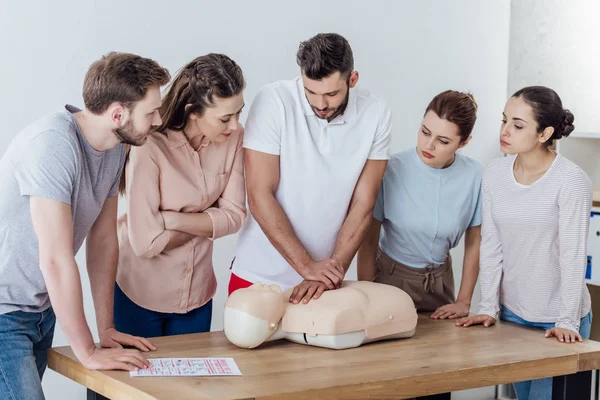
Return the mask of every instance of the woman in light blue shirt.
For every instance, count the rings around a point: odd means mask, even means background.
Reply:
[[[476,118],[477,105],[472,95],[455,91],[445,91],[434,98],[427,107],[418,135],[417,147],[403,152],[394,154],[389,161],[373,214],[372,224],[358,252],[358,278],[397,286],[405,291],[412,297],[419,312],[433,312],[432,318],[458,318],[468,315],[472,297],[479,270],[479,257],[481,214],[480,190],[483,170],[477,161],[456,152],[468,144]],[[465,234],[465,252],[461,285],[458,297],[455,297],[450,250],[458,245]]]

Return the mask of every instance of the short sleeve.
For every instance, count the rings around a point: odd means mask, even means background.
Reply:
[[[280,145],[282,125],[282,117],[285,113],[282,103],[274,89],[269,87],[263,87],[254,100],[249,112],[245,127],[243,146],[249,149],[275,155],[280,155]]]
[[[27,154],[23,154],[21,158],[15,163],[15,176],[22,196],[32,196],[46,198],[59,201],[71,206],[72,196],[76,175],[78,160],[78,147],[58,132],[48,131],[37,135],[27,146]]]
[[[368,158],[372,160],[387,160],[390,158],[391,148],[391,127],[392,123],[391,110],[388,105],[383,102],[379,117],[379,121],[377,129]]]

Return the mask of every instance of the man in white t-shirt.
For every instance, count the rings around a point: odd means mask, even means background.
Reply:
[[[294,80],[277,82],[263,87],[254,100],[247,119],[244,138],[246,179],[250,213],[240,233],[229,288],[229,293],[258,281],[264,284],[277,284],[284,290],[296,286],[292,301],[307,301],[339,286],[367,230],[390,153],[391,111],[383,100],[355,87],[360,76],[354,67],[352,50],[346,39],[337,34],[319,34],[301,44],[296,58],[302,75]]]

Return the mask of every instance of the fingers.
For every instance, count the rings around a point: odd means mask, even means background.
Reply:
[[[146,347],[142,345],[138,338],[130,335],[117,332],[112,339],[112,341],[118,344],[123,345],[130,347],[135,347],[143,351],[150,351]]]
[[[299,290],[297,291],[295,296],[290,298],[290,301],[294,304],[298,304],[300,301],[305,295],[308,289],[308,287],[305,283],[301,283],[300,285],[295,288]]]
[[[115,360],[122,362],[130,364],[140,369],[145,369],[147,365],[146,363],[134,356],[132,356],[124,355],[119,357]]]
[[[129,350],[124,350],[124,354],[129,357],[133,357],[137,360],[141,362],[144,366],[148,367],[152,366],[149,360],[147,360],[145,356],[139,351],[135,349],[131,349]]]
[[[569,330],[568,329],[564,335],[565,341],[565,342],[570,343],[582,342],[582,337],[577,333]]]
[[[448,315],[447,319],[455,319],[464,317],[468,315],[468,313],[461,313],[455,312]]]
[[[431,317],[431,318],[436,319],[444,319],[446,318],[450,315],[454,313],[452,305],[445,305],[438,308]]]
[[[432,319],[438,319],[440,315],[441,315],[445,312],[446,306],[441,306],[440,308],[439,306],[431,316]]]
[[[137,339],[141,341],[150,351],[156,351],[157,349],[157,347],[153,345],[150,341],[145,338],[141,337],[137,337]]]
[[[107,343],[103,344],[102,343],[102,347],[115,348],[123,348],[123,346],[122,345],[111,338],[109,338]]]
[[[342,274],[341,278],[343,279],[343,278],[345,274],[344,265],[343,267],[342,263],[332,258],[331,263],[335,268],[338,271]]]
[[[466,317],[470,314],[461,307],[456,304],[448,304],[437,308],[431,316],[432,319],[453,319]]]
[[[325,276],[333,283],[335,289],[336,289],[341,281],[341,279],[331,271],[324,271]]]
[[[134,366],[134,365],[126,363],[126,362],[113,361],[105,366],[103,366],[97,369],[106,370],[118,370],[133,371],[139,369]]]
[[[450,311],[444,311],[439,317],[439,319],[445,319],[449,318],[450,315],[454,315],[454,312]]]
[[[307,304],[312,298],[316,291],[318,286],[314,284],[312,285],[310,285],[309,289],[308,289],[306,294],[302,300],[302,303]]]
[[[333,273],[338,277],[340,281],[344,279],[345,273],[343,266],[339,263],[332,263],[331,266],[332,266],[331,271]]]
[[[331,290],[335,289],[335,285],[333,284],[332,280],[327,277],[327,276],[323,274],[324,275],[319,276],[319,277],[318,281],[322,282],[326,285],[329,290]]]
[[[300,285],[299,285],[295,287],[294,288],[290,296],[289,301],[289,302],[293,302],[293,301],[296,297],[298,293]]]
[[[130,336],[130,335],[123,334],[122,336],[118,337],[119,342],[128,346],[133,347],[134,347],[145,352],[147,352],[151,350],[141,341],[139,337]]]
[[[583,339],[579,333],[567,329],[559,328],[553,328],[545,331],[545,337],[548,338],[554,335],[558,341],[564,343],[571,343],[582,342]]]
[[[326,289],[326,286],[322,284],[319,284],[316,292],[313,297],[313,299],[317,299],[323,294]]]
[[[483,324],[486,328],[495,324],[495,320],[489,316],[483,315],[476,315],[459,319],[456,323],[456,326],[469,327],[475,325]]]

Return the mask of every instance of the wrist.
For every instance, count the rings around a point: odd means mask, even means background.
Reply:
[[[349,263],[347,263],[338,255],[337,255],[334,253],[330,258],[333,262],[338,264],[341,265],[344,271],[345,272],[346,272],[349,266]]]
[[[73,352],[76,357],[81,363],[85,365],[87,361],[94,353],[97,348],[93,342],[93,341],[91,343],[83,344],[79,346],[72,346]]]
[[[115,326],[113,325],[108,325],[106,326],[101,328],[101,327],[98,328],[98,332],[99,336],[100,336],[106,332],[112,329],[115,330]]]
[[[456,303],[461,303],[465,305],[465,306],[470,308],[471,304],[471,303],[470,299],[461,298],[460,296],[459,296],[456,301]]]
[[[310,266],[314,263],[312,259],[309,257],[307,258],[302,260],[297,263],[296,264],[296,270],[304,279],[310,270]]]

